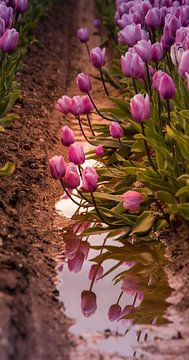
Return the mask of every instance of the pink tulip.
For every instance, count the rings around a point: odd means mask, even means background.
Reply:
[[[85,156],[82,145],[79,143],[74,143],[70,145],[68,152],[69,160],[76,165],[80,165],[84,163],[85,161]]]
[[[145,65],[142,59],[137,53],[128,51],[125,55],[124,57],[122,54],[121,59],[121,66],[123,74],[127,77],[132,78],[140,79],[144,77],[145,75]]]
[[[63,96],[59,99],[58,100],[55,106],[57,110],[63,113],[64,114],[66,114],[70,112],[71,98],[68,96],[65,95]]]
[[[95,150],[97,156],[102,157],[104,153],[104,149],[103,144],[102,146],[101,144],[97,146]]]
[[[131,99],[130,104],[131,114],[133,118],[136,122],[140,123],[144,121],[149,118],[150,114],[150,101],[149,96],[147,93],[145,97],[143,95],[139,94],[137,94]]]
[[[81,269],[83,265],[84,261],[84,254],[82,252],[78,251],[75,255],[74,258],[68,259],[68,268],[70,272],[78,273]]]
[[[126,192],[122,195],[123,202],[123,206],[124,208],[130,210],[128,211],[134,212],[138,210],[140,206],[141,203],[144,199],[143,195],[141,193],[134,191],[130,190]]]
[[[65,251],[65,255],[67,259],[73,259],[75,256],[80,246],[81,241],[80,240],[78,237],[75,237],[71,239],[67,241],[66,240]]]
[[[95,68],[100,68],[105,65],[105,51],[106,51],[104,47],[102,50],[98,47],[94,48],[90,51],[90,58],[92,63]]]
[[[85,96],[74,96],[71,101],[70,108],[71,113],[76,116],[79,116],[85,114],[89,114],[93,108],[93,106],[90,99],[88,95],[83,95]]]
[[[101,266],[103,265],[93,264],[90,269],[89,274],[88,276],[89,280],[93,280],[95,277],[95,281],[99,280],[102,277],[103,273],[103,266]]]
[[[140,292],[140,286],[137,278],[136,277],[131,275],[128,275],[123,279],[121,289],[128,294],[129,294],[133,296],[137,293]]]
[[[66,172],[63,181],[65,187],[69,189],[73,189],[77,188],[80,184],[80,179],[77,168],[73,163],[68,163],[66,167]]]
[[[126,305],[121,312],[120,315],[119,319],[121,319],[125,317],[129,314],[133,312],[134,312],[135,309],[134,306],[130,305]]]
[[[124,133],[122,127],[118,124],[120,123],[115,122],[111,122],[109,126],[109,130],[110,134],[113,138],[119,139],[123,137],[124,135]]]
[[[93,105],[88,95],[83,95],[81,99],[83,108],[83,114],[88,114],[92,111],[93,107]]]
[[[142,39],[142,33],[141,24],[136,24],[138,25],[132,24],[130,24],[123,28],[118,34],[118,40],[121,44],[130,46],[131,47],[135,45],[138,41]]]
[[[13,28],[11,29],[7,29],[4,33],[0,39],[0,49],[8,53],[9,53],[13,52],[16,48],[18,41],[19,37],[19,33]]]
[[[86,28],[82,28],[78,29],[77,34],[77,38],[81,41],[79,42],[86,43],[89,41],[89,36],[88,29]]]
[[[82,241],[79,248],[79,251],[83,253],[85,259],[87,259],[90,249],[90,245],[89,242],[85,241]]]
[[[96,191],[96,190],[98,186],[98,175],[95,169],[91,167],[88,166],[83,170],[82,175],[82,187],[84,190],[84,191],[92,193],[92,192]]]
[[[141,40],[137,42],[137,43],[134,47],[134,48],[137,53],[142,59],[145,63],[151,61],[152,57],[152,46],[150,41],[145,40]]]
[[[159,93],[161,98],[167,100],[169,100],[173,98],[175,94],[175,87],[174,83],[172,79],[168,74],[164,73],[161,77],[160,79],[159,86]]]
[[[55,155],[50,159],[49,160],[49,165],[52,177],[55,179],[59,179],[59,180],[63,178],[66,172],[66,165],[63,157]]]
[[[181,57],[179,65],[179,74],[184,78],[186,73],[189,73],[189,50],[185,50],[187,51],[184,51]]]
[[[81,292],[81,307],[83,314],[85,317],[89,317],[93,314],[94,314],[97,308],[96,299],[96,294],[94,292],[85,290]]]
[[[163,48],[161,43],[157,42],[153,44],[152,47],[152,61],[156,62],[160,62],[158,61],[162,60],[163,56]]]
[[[154,90],[159,91],[159,88],[160,80],[164,73],[162,70],[158,70],[158,72],[157,70],[153,76],[152,86]]]
[[[85,92],[89,92],[91,90],[92,86],[90,78],[88,74],[84,73],[81,73],[77,75],[77,80],[76,78],[77,85],[80,91]]]
[[[114,321],[119,319],[121,314],[121,312],[122,310],[120,305],[118,304],[114,304],[110,306],[108,313],[108,317],[110,321]]]
[[[74,144],[75,139],[74,132],[67,126],[65,126],[61,128],[61,141],[64,146],[70,146],[73,142]]]

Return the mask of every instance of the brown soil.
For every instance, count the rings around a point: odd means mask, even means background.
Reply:
[[[25,62],[26,66],[19,78],[22,91],[22,97],[15,107],[15,111],[20,114],[20,121],[16,121],[4,134],[0,134],[1,163],[10,160],[15,162],[17,171],[11,176],[0,180],[0,202],[1,212],[0,235],[1,257],[0,292],[0,360],[46,360],[105,359],[120,359],[116,357],[104,357],[100,354],[85,351],[82,344],[68,333],[68,328],[71,322],[64,314],[62,306],[58,301],[58,294],[53,280],[55,276],[55,264],[53,257],[63,246],[61,233],[57,231],[57,221],[61,220],[54,217],[54,205],[62,193],[59,183],[51,179],[48,173],[48,158],[54,154],[64,153],[59,140],[60,127],[71,120],[70,118],[63,119],[54,108],[55,101],[65,93],[72,95],[77,94],[74,78],[79,71],[88,71],[89,65],[85,47],[77,42],[75,35],[77,27],[85,25],[93,32],[91,23],[95,15],[93,0],[60,0],[49,13],[49,17],[41,23],[37,34],[42,46],[31,46]],[[144,359],[153,359],[157,353],[157,359],[187,359],[187,326],[189,318],[188,309],[188,288],[186,284],[189,277],[189,249],[187,241],[181,242],[177,236],[168,241],[170,252],[173,262],[168,271],[173,284],[177,289],[172,299],[173,304],[170,309],[169,316],[179,321],[178,327],[173,329],[169,338],[166,334],[169,341],[165,340],[162,332],[162,338],[151,344],[146,344]],[[94,94],[101,104],[105,101],[96,82]],[[89,46],[97,46],[100,41],[100,36],[94,33]],[[66,226],[67,220],[62,218],[60,226]],[[82,345],[78,353],[75,349],[77,345]],[[171,341],[170,337],[178,337]],[[72,127],[77,128],[75,122]],[[167,343],[171,345],[168,350]],[[167,349],[168,355],[164,356]],[[179,351],[179,358],[176,347]]]

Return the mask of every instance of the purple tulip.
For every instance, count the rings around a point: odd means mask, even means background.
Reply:
[[[141,203],[144,199],[143,195],[141,193],[134,191],[130,190],[126,192],[122,195],[123,201],[123,206],[124,208],[130,210],[128,211],[134,212],[138,210],[140,206]]]
[[[124,15],[120,18],[122,19],[118,19],[117,24],[121,29],[125,28],[127,25],[131,25],[132,24],[132,20],[131,16],[127,14],[122,14]]]
[[[104,149],[103,144],[102,146],[101,144],[97,146],[95,150],[97,156],[102,157],[104,153]]]
[[[179,65],[179,74],[184,78],[186,73],[188,73],[189,71],[189,50],[185,50],[187,51],[184,51],[181,57]]]
[[[81,292],[81,306],[82,312],[85,317],[88,317],[95,313],[96,309],[97,309],[96,298],[96,294],[94,292],[85,290]]]
[[[161,43],[157,42],[153,44],[152,45],[152,61],[156,62],[160,62],[158,61],[162,60],[163,56],[163,47]]]
[[[108,313],[108,317],[110,321],[115,321],[119,319],[120,318],[121,312],[122,310],[120,305],[118,304],[112,304],[109,309]]]
[[[184,7],[180,7],[180,14],[179,19],[182,25],[183,27],[184,25],[184,27],[189,25],[189,6],[182,6]]]
[[[49,160],[49,165],[52,177],[55,179],[59,179],[59,180],[63,178],[66,172],[66,165],[63,157],[55,155],[50,159]]]
[[[0,18],[4,20],[5,22],[5,27],[6,29],[10,27],[11,27],[12,23],[13,15],[13,9],[10,7],[8,7],[2,4],[0,4]]]
[[[120,123],[115,122],[111,122],[109,126],[109,130],[110,134],[113,138],[118,139],[122,138],[124,135],[124,133],[122,127],[118,124]]]
[[[152,58],[152,46],[150,41],[145,40],[141,40],[137,42],[137,43],[134,47],[134,48],[137,53],[142,59],[145,63],[149,62]]]
[[[83,170],[82,175],[82,187],[84,191],[92,193],[93,192],[95,192],[98,186],[98,175],[95,169],[91,167],[88,166]]]
[[[145,97],[143,95],[139,94],[137,94],[131,99],[130,104],[131,113],[133,118],[136,122],[140,123],[144,121],[149,118],[150,114],[150,101],[149,96],[147,93]]]
[[[159,91],[159,86],[160,80],[162,76],[164,73],[162,70],[158,70],[158,72],[157,70],[153,76],[152,87],[154,90]]]
[[[76,78],[77,85],[80,91],[88,93],[86,92],[89,92],[92,88],[92,86],[90,78],[88,74],[84,73],[81,73],[77,75],[77,80]]]
[[[93,264],[90,269],[88,277],[90,281],[91,280],[95,279],[95,281],[99,280],[102,277],[103,273],[103,267],[102,265],[94,264]]]
[[[78,273],[81,269],[83,265],[84,261],[84,254],[82,252],[78,251],[75,255],[74,258],[68,259],[68,268],[70,272]]]
[[[167,100],[169,100],[173,98],[175,94],[175,87],[174,83],[172,79],[168,74],[164,73],[161,77],[160,79],[159,86],[159,93],[161,98]]]
[[[89,41],[89,36],[88,29],[86,28],[82,28],[78,29],[77,34],[77,38],[81,41],[79,42],[86,43]]]
[[[64,146],[69,146],[73,143],[75,142],[75,137],[74,132],[67,126],[65,126],[61,128],[61,141]]]
[[[128,51],[125,55],[124,57],[122,54],[121,59],[121,63],[122,71],[125,76],[130,78],[141,79],[145,76],[145,65],[142,59],[138,54],[134,52],[134,53]]]
[[[83,95],[85,96],[74,96],[71,101],[70,107],[70,111],[73,115],[78,116],[85,114],[89,114],[93,108],[93,106],[90,99],[88,95]]]
[[[64,114],[68,114],[70,111],[71,100],[73,100],[68,96],[65,95],[63,96],[59,99],[58,100],[55,106],[57,110],[63,113]]]
[[[3,35],[0,39],[0,49],[8,53],[9,53],[13,52],[16,48],[18,41],[19,37],[19,33],[14,29],[12,28],[11,30],[9,29],[6,30]]]
[[[3,34],[4,34],[5,30],[5,23],[4,19],[0,18],[0,39]]]
[[[161,20],[160,9],[156,7],[153,8],[148,10],[148,11],[145,17],[145,22],[148,28],[152,29],[156,29],[160,27],[161,23]]]
[[[121,44],[125,45],[134,46],[138,41],[142,39],[142,37],[141,24],[136,25],[134,24],[130,24],[132,25],[128,25],[122,30],[118,33],[118,40]]]
[[[106,50],[104,47],[102,50],[98,47],[94,48],[90,51],[90,59],[94,67],[99,69],[100,68],[105,65],[105,54]]]
[[[28,0],[15,0],[15,10],[19,13],[24,13],[28,8]]]
[[[65,175],[63,179],[64,186],[69,189],[73,189],[77,188],[80,184],[80,178],[78,173],[77,168],[73,163],[70,163],[66,165],[66,170]]]
[[[94,19],[93,22],[93,26],[97,29],[99,29],[101,25],[101,20],[99,19]]]
[[[79,143],[74,143],[70,145],[68,152],[69,160],[76,165],[80,165],[84,163],[85,161],[85,156],[82,145]]]

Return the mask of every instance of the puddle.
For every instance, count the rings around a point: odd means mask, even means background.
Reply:
[[[150,248],[149,257],[153,254],[156,261],[146,268],[142,269],[136,269],[136,276],[145,269],[144,279],[149,278],[147,283],[143,301],[136,300],[135,306],[136,311],[133,317],[129,320],[116,321],[113,322],[108,319],[108,308],[117,301],[120,293],[120,283],[113,285],[112,280],[112,273],[108,275],[104,278],[96,281],[93,290],[97,296],[97,311],[90,318],[85,318],[82,313],[80,305],[81,291],[89,289],[90,283],[88,276],[89,270],[92,264],[90,260],[99,254],[99,250],[90,249],[87,261],[85,260],[81,271],[77,273],[70,272],[66,263],[59,262],[58,269],[58,288],[60,296],[60,300],[64,303],[66,311],[66,315],[73,320],[73,324],[70,328],[70,332],[86,342],[84,346],[104,354],[114,355],[121,359],[141,358],[142,354],[136,354],[135,349],[139,342],[151,340],[154,339],[152,333],[144,331],[139,331],[138,324],[156,324],[160,325],[169,322],[163,317],[168,306],[166,300],[171,293],[163,267],[166,263],[164,256],[164,248],[162,244],[157,241]],[[56,205],[56,211],[60,214],[72,219],[74,214],[82,213],[82,209],[78,210],[78,206],[68,199],[61,198]],[[89,236],[88,241],[91,246],[102,245],[107,233]],[[120,301],[121,308],[133,304],[134,296],[124,293]],[[106,260],[103,264],[105,272],[117,263],[115,260]],[[124,244],[116,242],[116,237],[108,238],[108,246],[119,245],[123,247]],[[113,272],[113,276],[129,268],[126,263]],[[72,225],[69,230],[69,234],[65,232],[64,239],[71,238],[74,234]],[[144,251],[147,253],[148,245]],[[125,335],[126,329],[130,330]],[[134,318],[134,325],[131,324]],[[82,241],[87,240],[84,237]],[[127,261],[127,255],[124,260]]]

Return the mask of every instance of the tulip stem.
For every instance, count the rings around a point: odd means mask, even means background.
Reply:
[[[166,100],[167,108],[168,120],[168,124],[170,128],[171,126],[171,117],[170,108],[170,104],[169,100]],[[172,139],[170,139],[172,153],[173,155],[173,159],[175,156],[175,151]]]
[[[124,292],[122,291],[119,296],[117,302],[118,305],[119,303],[119,302]]]
[[[80,165],[78,165],[79,172],[81,179],[82,177],[82,169]]]
[[[96,211],[98,215],[102,222],[108,225],[112,225],[112,224],[107,222],[103,217],[100,212],[97,206],[96,201],[94,197],[93,193],[89,193],[91,194],[92,201]]]
[[[0,59],[0,66],[1,68],[5,55],[5,51],[2,51],[2,55]]]
[[[72,197],[69,193],[64,185],[63,180],[60,180],[60,182],[66,194],[77,206],[82,207],[80,206],[84,207],[88,207],[89,206],[85,206],[80,203],[79,203],[74,199]]]
[[[100,267],[102,263],[101,261],[96,268],[94,274],[94,275],[91,282],[90,286],[89,291],[92,291],[93,286],[95,281],[98,270]]]
[[[92,202],[84,196],[82,192],[81,191],[77,189],[78,194],[86,201],[90,203],[91,205],[92,203]]]
[[[100,66],[100,69],[99,69],[102,82],[104,89],[105,92],[108,97],[109,95],[105,82],[103,75],[102,69]]]
[[[132,306],[136,306],[135,305],[137,299],[138,293],[136,293],[133,301]]]
[[[150,163],[154,171],[156,171],[156,169],[152,161],[148,147],[148,145],[145,139],[144,138],[144,143],[146,151],[147,156]],[[145,124],[141,123],[141,127],[143,136],[145,136],[145,132],[144,125]]]
[[[89,58],[90,60],[90,51],[89,47],[87,43],[85,43],[85,44]]]
[[[82,133],[83,136],[88,143],[94,146],[95,146],[88,138],[85,133],[83,129],[82,124],[80,117],[79,115],[78,118],[80,129]]]
[[[95,109],[99,116],[101,116],[103,119],[111,121],[114,121],[116,119],[112,119],[105,116],[99,111],[94,101],[93,100],[93,99],[89,92],[87,93]]]
[[[147,79],[149,91],[150,97],[152,97],[152,95],[151,82],[150,75],[148,65],[149,64],[145,64],[146,69]]]
[[[95,138],[95,134],[92,127],[89,115],[88,113],[87,116],[88,124],[93,135]]]
[[[135,92],[136,95],[138,92],[136,82],[134,78],[132,78],[133,85]]]

